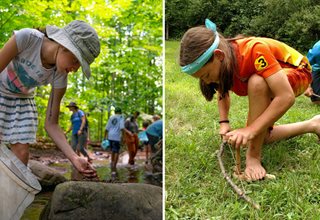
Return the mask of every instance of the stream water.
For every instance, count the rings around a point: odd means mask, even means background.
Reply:
[[[151,173],[151,166],[145,163],[146,160],[145,153],[139,150],[137,154],[135,159],[136,163],[134,167],[128,167],[128,156],[127,152],[120,153],[119,161],[117,167],[118,174],[117,179],[112,182],[127,183],[143,183],[159,185],[148,178]],[[39,219],[41,212],[48,202],[51,197],[52,192],[41,192],[35,196],[35,200],[33,202],[25,211],[21,219],[22,220],[35,220]],[[106,152],[101,152],[97,151],[92,154],[93,160],[93,165],[97,171],[98,176],[101,181],[111,182],[110,157]],[[59,171],[62,174],[69,180],[71,179],[72,171],[71,163],[66,160],[57,161],[49,165]]]

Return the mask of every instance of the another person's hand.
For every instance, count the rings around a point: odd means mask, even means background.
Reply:
[[[313,89],[309,86],[305,92],[304,93],[305,96],[310,97],[313,95]]]
[[[77,134],[80,135],[82,134],[82,130],[78,130]]]
[[[79,172],[83,175],[88,178],[95,178],[97,175],[96,171],[88,161],[86,158],[82,157],[76,157],[72,162],[73,164]]]
[[[245,146],[254,138],[254,134],[253,133],[250,129],[249,127],[247,127],[243,128],[237,129],[227,133],[226,133],[225,137],[226,136],[228,143],[237,148],[240,148],[241,146]]]

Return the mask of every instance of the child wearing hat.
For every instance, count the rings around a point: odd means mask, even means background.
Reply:
[[[36,105],[34,99],[34,88],[51,83],[52,89],[48,103],[45,124],[45,128],[49,135],[60,149],[78,170],[79,172],[88,177],[92,177],[97,174],[85,158],[79,157],[72,149],[68,143],[62,130],[59,126],[58,122],[60,107],[60,102],[66,91],[68,73],[77,71],[80,66],[88,79],[90,76],[90,65],[100,53],[100,43],[96,32],[90,25],[83,21],[75,20],[70,23],[63,28],[59,28],[54,26],[47,26],[44,33],[35,29],[25,28],[14,32],[12,36],[3,47],[0,51],[0,125],[0,139],[1,143],[9,144],[12,151],[26,166],[28,162],[29,152],[29,144],[36,143],[36,135],[38,120]]]

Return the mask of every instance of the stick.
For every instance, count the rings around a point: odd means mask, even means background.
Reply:
[[[222,157],[224,150],[225,145],[228,143],[224,142],[220,145],[220,149],[217,155],[219,164],[220,166],[221,171],[224,177],[229,184],[232,188],[237,194],[239,197],[243,199],[254,207],[254,208],[259,210],[260,208],[259,204],[255,203],[251,198],[244,194],[246,193],[244,192],[231,180],[230,176],[226,173],[224,165],[222,161]]]
[[[314,96],[318,98],[320,98],[320,96],[314,93],[312,93],[312,96]]]
[[[235,169],[236,174],[240,175],[241,173],[241,159],[240,150],[240,146],[238,149],[237,147],[235,152],[236,162],[236,171]]]

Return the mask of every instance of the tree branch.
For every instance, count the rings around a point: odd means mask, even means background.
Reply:
[[[15,16],[18,11],[18,9],[16,9],[2,24],[1,22],[0,29],[1,31],[3,27],[7,22],[9,22],[12,17]]]
[[[217,155],[221,171],[224,177],[229,184],[239,197],[243,199],[254,207],[254,208],[259,210],[260,208],[259,204],[255,203],[251,198],[246,195],[244,191],[243,191],[232,181],[231,177],[227,174],[222,160],[222,156],[224,151],[224,147],[227,146],[227,142],[222,142],[220,146],[220,147],[219,151]]]

